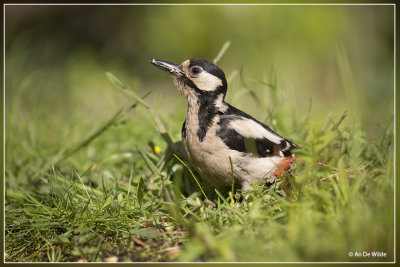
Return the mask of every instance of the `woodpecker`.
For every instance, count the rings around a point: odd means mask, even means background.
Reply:
[[[235,187],[244,190],[252,189],[251,182],[272,185],[277,181],[277,176],[292,169],[294,156],[291,149],[300,147],[293,142],[277,134],[267,126],[251,116],[227,103],[224,100],[227,90],[227,83],[224,72],[217,66],[203,59],[194,58],[183,61],[180,65],[151,58],[150,63],[165,71],[169,72],[173,79],[176,87],[186,99],[188,106],[186,118],[182,127],[182,142],[189,161],[200,176],[221,191],[232,186],[232,166]]]

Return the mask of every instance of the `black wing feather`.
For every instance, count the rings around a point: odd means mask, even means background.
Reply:
[[[279,155],[281,151],[284,157],[292,155],[290,150],[293,148],[298,148],[299,146],[293,142],[277,134],[267,126],[244,112],[228,104],[229,108],[223,116],[222,114],[218,123],[220,127],[216,134],[220,137],[223,142],[231,149],[236,150],[240,152],[249,153],[250,151],[247,150],[245,144],[247,138],[243,136],[234,130],[228,127],[229,123],[233,120],[243,119],[244,118],[252,120],[270,132],[282,138],[281,143],[277,145],[270,140],[266,138],[252,138],[252,140],[255,144],[258,153],[257,157],[269,157],[275,155]],[[254,150],[252,152],[254,155]]]

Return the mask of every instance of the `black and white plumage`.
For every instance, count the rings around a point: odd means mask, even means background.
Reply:
[[[199,59],[189,59],[179,65],[163,61],[152,59],[150,63],[170,73],[178,89],[186,98],[188,105],[187,115],[182,127],[182,142],[191,165],[197,170],[201,177],[220,189],[231,186],[232,180],[231,166],[229,156],[232,160],[235,180],[235,184],[240,186],[244,190],[248,190],[252,181],[273,184],[276,180],[276,176],[290,169],[290,164],[294,157],[290,149],[298,147],[295,143],[273,132],[270,128],[244,112],[232,106],[224,101],[227,90],[227,82],[223,71],[215,65],[205,60]]]

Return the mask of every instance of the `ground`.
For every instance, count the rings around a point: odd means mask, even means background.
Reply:
[[[7,114],[5,213],[5,262],[39,262],[157,261],[252,261],[259,262],[282,261],[393,261],[394,250],[393,199],[394,195],[393,162],[393,124],[380,126],[377,138],[368,137],[360,124],[344,124],[348,117],[344,110],[342,116],[328,116],[323,120],[314,119],[312,110],[307,114],[293,116],[288,120],[288,114],[273,112],[268,122],[291,137],[301,148],[296,151],[297,162],[295,170],[289,174],[283,174],[275,185],[269,188],[255,184],[250,192],[243,193],[235,189],[227,195],[220,194],[201,181],[179,150],[179,122],[158,115],[163,109],[150,106],[146,101],[147,95],[141,98],[113,74],[107,73],[108,77],[118,90],[122,90],[130,100],[126,106],[105,118],[99,118],[91,128],[84,124],[64,135],[60,125],[51,128],[39,123],[18,124],[19,112]],[[386,256],[362,256],[364,252],[383,252]],[[171,127],[168,123],[174,126],[174,135],[167,134]],[[141,132],[140,138],[131,140]]]

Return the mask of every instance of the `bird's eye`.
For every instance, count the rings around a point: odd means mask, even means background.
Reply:
[[[190,72],[195,75],[200,73],[201,72],[201,68],[196,66],[192,67],[192,69],[191,67]]]

